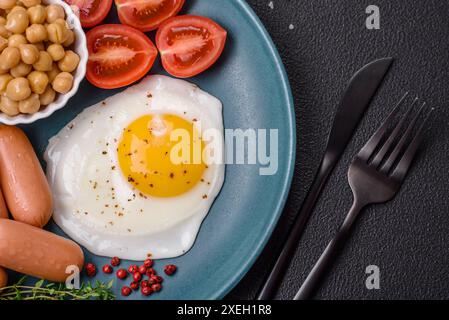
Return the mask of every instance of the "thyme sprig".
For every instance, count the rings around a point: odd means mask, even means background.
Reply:
[[[97,281],[92,285],[90,282],[86,283],[83,283],[79,289],[69,289],[62,283],[58,284],[54,283],[47,283],[43,280],[39,280],[32,286],[28,286],[24,284],[27,278],[25,275],[15,284],[11,286],[0,288],[0,300],[89,300],[93,299],[102,300],[114,300],[115,296],[111,290],[114,280],[104,283]]]

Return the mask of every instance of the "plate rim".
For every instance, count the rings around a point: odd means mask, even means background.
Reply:
[[[278,50],[267,30],[257,15],[248,3],[244,0],[235,0],[231,3],[242,13],[242,18],[247,20],[255,29],[257,34],[261,35],[261,44],[266,47],[276,73],[280,76],[279,87],[281,90],[282,100],[286,109],[285,112],[287,118],[285,123],[287,127],[285,136],[288,140],[286,158],[287,164],[284,168],[285,172],[280,179],[282,186],[279,190],[279,196],[273,203],[274,208],[266,222],[266,228],[261,232],[257,238],[256,244],[252,249],[250,254],[246,257],[245,261],[236,267],[232,277],[225,278],[216,285],[217,289],[206,292],[200,289],[194,300],[202,299],[209,300],[221,300],[239,283],[252,267],[264,249],[270,238],[281,216],[288,198],[293,180],[297,148],[296,115],[293,96],[288,75]],[[116,300],[120,300],[119,295]]]
[[[296,124],[296,115],[293,96],[288,75],[281,57],[277,48],[261,20],[248,3],[244,0],[236,0],[236,4],[240,6],[242,10],[252,22],[262,36],[270,51],[274,62],[282,81],[281,86],[287,99],[288,123],[290,127],[288,134],[289,138],[289,143],[288,166],[286,169],[287,177],[284,181],[281,192],[281,196],[273,213],[272,218],[268,225],[264,233],[261,237],[262,240],[253,252],[248,258],[246,263],[241,265],[241,267],[235,272],[235,276],[227,281],[224,286],[210,298],[213,300],[221,300],[239,283],[252,267],[262,252],[271,237],[275,227],[279,220],[285,207],[291,188],[293,178],[296,159],[296,145],[297,141]]]

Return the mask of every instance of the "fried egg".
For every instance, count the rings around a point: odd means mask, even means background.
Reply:
[[[208,213],[223,184],[225,176],[222,105],[220,101],[189,82],[155,74],[145,79],[140,83],[85,110],[50,140],[45,156],[47,164],[47,176],[54,198],[54,221],[70,237],[96,255],[133,260],[143,260],[150,255],[155,259],[176,257],[185,253],[192,247],[202,222]],[[209,131],[207,140],[203,135]]]

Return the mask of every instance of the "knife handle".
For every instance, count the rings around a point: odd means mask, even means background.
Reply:
[[[317,200],[332,171],[335,166],[336,162],[333,157],[325,156],[322,162],[320,169],[315,178],[312,186],[300,210],[296,216],[294,223],[283,248],[271,272],[265,282],[256,299],[259,300],[273,300],[293,257],[296,251],[298,243],[302,235],[306,225],[312,213]]]
[[[335,236],[330,242],[309,274],[293,300],[307,300],[312,298],[321,281],[326,275],[329,268],[335,259],[338,253],[346,242],[350,235],[350,232],[363,206],[354,201],[354,203],[346,218]]]

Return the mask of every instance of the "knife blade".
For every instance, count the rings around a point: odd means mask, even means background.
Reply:
[[[291,228],[282,250],[276,262],[258,295],[256,300],[268,300],[273,299],[288,267],[294,255],[299,241],[316,203],[333,170],[341,157],[350,141],[352,136],[370,103],[384,79],[390,68],[394,58],[389,57],[370,62],[354,74],[350,80],[340,103],[338,107],[328,139],[326,150],[312,185],[299,211]]]

